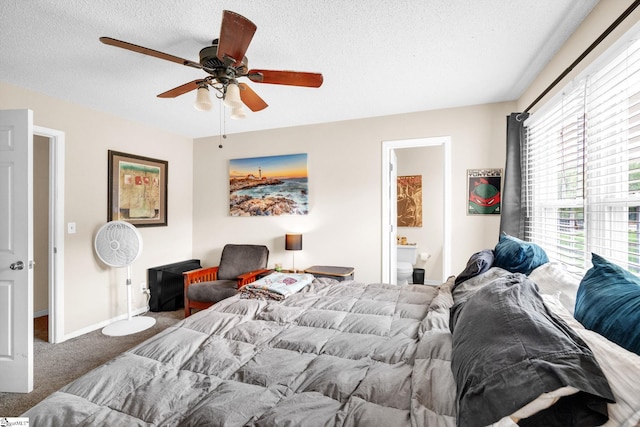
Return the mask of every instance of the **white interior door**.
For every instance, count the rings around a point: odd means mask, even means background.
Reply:
[[[397,156],[395,150],[391,150],[389,157],[389,230],[389,283],[393,284],[397,284],[397,274],[394,273],[397,271]]]
[[[32,171],[33,127],[31,110],[0,110],[0,379],[0,392],[29,392],[33,390],[33,258]]]

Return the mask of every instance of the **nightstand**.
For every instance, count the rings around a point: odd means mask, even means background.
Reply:
[[[304,270],[304,272],[314,275],[316,277],[325,277],[334,279],[340,281],[350,280],[354,280],[354,267],[328,266],[321,266],[319,265],[310,267]]]

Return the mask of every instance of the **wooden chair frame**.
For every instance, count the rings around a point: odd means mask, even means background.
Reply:
[[[188,287],[192,284],[218,280],[217,277],[219,266],[207,267],[189,271],[183,273],[184,281],[184,302],[185,318],[191,315],[191,309],[205,309],[215,304],[211,302],[194,301],[190,300],[187,295]],[[269,272],[269,269],[260,269],[246,273],[245,273],[237,277],[237,288],[239,289],[245,285],[256,281],[257,277],[262,274]]]

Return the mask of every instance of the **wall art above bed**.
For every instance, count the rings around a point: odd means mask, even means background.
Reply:
[[[467,215],[499,215],[501,211],[501,195],[502,169],[467,169]]]
[[[168,162],[141,156],[108,150],[108,221],[117,220],[126,221],[138,227],[151,226],[167,226],[167,196],[168,174]]]
[[[268,216],[291,215],[308,215],[308,182],[307,153],[285,155],[236,159],[229,160],[230,216]]]

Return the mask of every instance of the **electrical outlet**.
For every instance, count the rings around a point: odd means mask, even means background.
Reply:
[[[148,291],[147,287],[145,282],[141,282],[140,284],[141,292],[143,293],[147,293]]]

